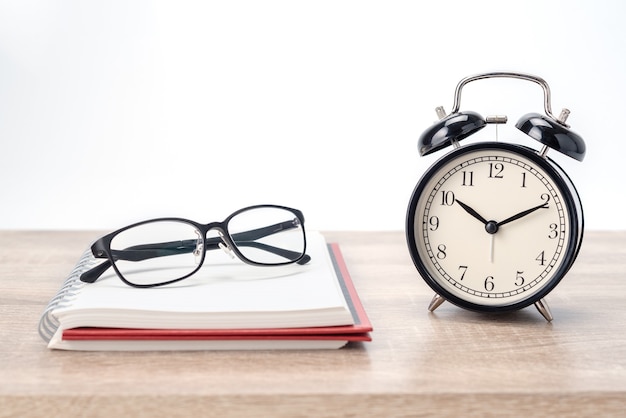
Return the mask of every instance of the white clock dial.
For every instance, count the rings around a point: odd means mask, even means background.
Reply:
[[[571,222],[570,197],[562,179],[555,177],[554,170],[546,169],[547,164],[538,164],[537,159],[501,146],[471,147],[444,158],[427,173],[413,199],[412,223],[414,243],[420,267],[437,290],[446,296],[472,305],[498,308],[534,302],[550,290],[563,275],[575,257],[578,248],[572,242],[579,242],[577,222]]]

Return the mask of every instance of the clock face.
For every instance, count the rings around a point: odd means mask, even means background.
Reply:
[[[576,257],[582,236],[582,215],[578,195],[568,179],[560,169],[530,149],[502,143],[484,143],[462,147],[443,157],[426,173],[418,185],[411,200],[407,222],[407,233],[410,249],[415,263],[423,277],[436,292],[452,302],[471,309],[486,310],[502,310],[519,308],[535,302],[549,292],[568,270]]]

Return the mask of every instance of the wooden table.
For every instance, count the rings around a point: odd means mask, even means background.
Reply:
[[[446,303],[430,314],[426,308],[433,293],[417,275],[409,258],[402,232],[326,232],[327,240],[339,242],[357,290],[375,328],[371,343],[358,343],[333,351],[181,352],[68,352],[48,350],[36,332],[39,316],[84,249],[99,234],[94,232],[30,232],[0,231],[0,416],[133,416],[144,415],[191,416],[420,416],[434,414],[439,416],[538,415],[577,416],[608,416],[626,413],[626,232],[588,232],[579,258],[566,279],[547,297],[555,320],[548,324],[533,307],[517,312],[497,315],[472,313]]]

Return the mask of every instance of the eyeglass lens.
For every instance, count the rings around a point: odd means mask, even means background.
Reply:
[[[272,265],[288,263],[295,261],[304,255],[305,248],[305,240],[302,226],[293,212],[284,209],[272,207],[262,207],[243,211],[231,218],[227,226],[230,237],[243,257],[254,263]]]
[[[116,235],[111,242],[111,251],[115,261],[115,267],[121,276],[129,282],[138,285],[150,285],[163,283],[183,278],[195,272],[199,267],[199,263],[203,255],[201,235],[194,225],[188,223],[176,221],[154,221],[130,228]]]

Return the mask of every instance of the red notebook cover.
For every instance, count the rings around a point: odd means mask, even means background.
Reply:
[[[63,340],[330,340],[353,341],[371,341],[370,333],[373,328],[359,298],[348,271],[339,247],[337,243],[330,243],[328,248],[345,298],[353,317],[354,325],[323,327],[294,328],[254,329],[144,329],[83,327],[63,330]]]

